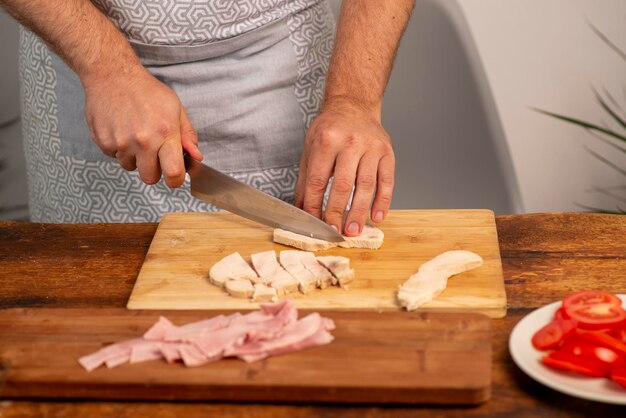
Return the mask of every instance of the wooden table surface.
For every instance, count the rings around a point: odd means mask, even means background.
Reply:
[[[491,401],[478,407],[425,407],[417,408],[359,405],[355,406],[267,404],[176,403],[29,401],[0,400],[0,418],[30,416],[53,417],[181,417],[206,416],[259,418],[281,416],[294,418],[315,417],[355,417],[515,416],[549,417],[568,416],[624,416],[624,408],[582,400],[559,393],[532,381],[512,361],[507,346],[509,334],[517,322],[531,310],[560,299],[571,291],[587,289],[603,290],[615,293],[626,293],[626,216],[567,213],[519,215],[497,217],[497,224],[508,299],[508,316],[503,319],[493,320],[493,392]],[[155,230],[157,224],[124,224],[64,225],[0,222],[0,309],[16,307],[124,307]]]

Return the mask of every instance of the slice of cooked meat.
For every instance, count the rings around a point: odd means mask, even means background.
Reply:
[[[299,281],[286,271],[278,262],[275,251],[272,250],[253,254],[251,256],[252,263],[255,269],[265,284],[267,284],[276,290],[278,296],[282,296],[288,293],[297,291],[298,287]]]
[[[344,236],[345,241],[338,244],[338,246],[345,248],[354,248],[377,249],[382,245],[384,238],[384,234],[382,230],[373,226],[365,225],[360,235],[355,237],[350,237]]]
[[[299,251],[298,254],[302,263],[306,269],[314,275],[317,281],[316,283],[317,287],[323,289],[331,285],[333,280],[332,274],[323,266],[318,262],[315,256],[312,252],[307,252]]]
[[[274,242],[308,251],[317,251],[324,250],[335,247],[337,243],[335,243],[314,238],[277,228],[274,231],[273,238]]]
[[[260,280],[256,273],[248,264],[238,252],[235,252],[223,258],[211,267],[209,274],[209,281],[217,286],[224,287],[227,280],[246,279],[255,282]]]
[[[305,294],[316,287],[317,279],[304,265],[301,261],[299,253],[301,251],[293,250],[287,250],[285,251],[281,251],[279,256],[281,264],[287,272],[297,279],[299,283],[298,288],[301,292]]]
[[[250,298],[254,293],[254,288],[252,283],[250,280],[242,279],[238,279],[234,280],[228,280],[225,284],[226,291],[232,296],[238,298]]]
[[[273,302],[278,299],[277,294],[277,289],[261,284],[254,284],[254,292],[252,298],[252,302]]]
[[[341,256],[320,256],[316,257],[317,261],[332,273],[334,280],[334,284],[338,283],[342,288],[354,280],[355,275],[354,270],[350,268],[350,262],[349,258]]]
[[[483,259],[478,255],[470,251],[458,250],[445,252],[426,262],[419,268],[417,273],[411,276],[405,283],[401,285],[398,291],[397,296],[399,303],[408,310],[414,310],[438,296],[446,287],[448,278],[454,275],[479,267],[483,264]]]
[[[361,234],[356,237],[350,237],[344,236],[345,241],[340,243],[336,243],[317,239],[295,233],[281,229],[275,229],[273,237],[274,242],[312,252],[329,249],[339,246],[345,248],[356,248],[377,249],[381,246],[384,239],[384,233],[378,228],[369,225],[365,225]]]

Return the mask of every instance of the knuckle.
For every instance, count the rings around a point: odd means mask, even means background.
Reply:
[[[162,123],[157,126],[156,131],[157,134],[159,138],[168,138],[172,135],[173,131],[172,126],[166,123]]]
[[[117,139],[116,144],[116,151],[122,153],[124,153],[129,150],[130,142],[127,138],[121,137]]]
[[[317,175],[314,175],[307,177],[306,183],[307,187],[311,190],[318,191],[322,191],[326,189],[327,185],[327,179],[321,176]]]
[[[361,219],[365,218],[369,211],[369,209],[363,206],[352,206],[350,210],[350,215],[359,219]]]
[[[380,184],[388,187],[392,187],[394,183],[394,177],[393,173],[381,173],[379,176],[378,180]]]
[[[182,168],[178,166],[176,167],[169,168],[165,174],[166,179],[171,180],[173,181],[178,180],[182,177],[184,177],[185,172],[183,168]]]
[[[333,130],[326,128],[320,130],[316,141],[318,146],[324,149],[332,147],[334,143],[335,134]]]
[[[383,205],[386,206],[390,205],[391,201],[391,197],[392,196],[384,194],[386,195],[378,195],[376,199],[378,203]]]
[[[361,189],[368,190],[373,190],[376,184],[376,177],[370,174],[363,174],[358,176],[356,186]]]
[[[354,183],[349,179],[341,177],[337,178],[334,178],[333,181],[332,188],[337,192],[342,194],[346,194],[352,192],[353,187]]]
[[[325,217],[327,220],[331,220],[342,219],[342,218],[345,211],[341,206],[332,205],[334,206],[327,206],[325,213]]]

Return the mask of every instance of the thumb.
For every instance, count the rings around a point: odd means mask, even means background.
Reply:
[[[185,109],[181,106],[180,122],[180,126],[181,142],[183,149],[188,152],[193,159],[201,161],[204,157],[198,147],[198,137],[196,132],[192,125],[192,124]]]

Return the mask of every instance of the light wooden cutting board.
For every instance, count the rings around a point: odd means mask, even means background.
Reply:
[[[503,317],[506,313],[506,298],[494,214],[488,210],[397,210],[391,212],[381,227],[385,234],[384,244],[377,250],[335,248],[317,252],[316,255],[334,254],[349,257],[357,275],[349,290],[333,287],[314,291],[306,295],[296,293],[287,295],[299,308],[322,310],[399,310],[395,296],[397,288],[426,261],[445,251],[459,249],[472,251],[484,258],[484,265],[477,269],[452,277],[445,291],[434,300],[423,306],[424,310],[447,310],[482,313],[495,318]],[[164,216],[158,227],[133,289],[127,307],[133,309],[256,309],[258,305],[247,300],[234,298],[208,282],[208,272],[213,263],[237,250],[249,263],[251,254],[262,251],[292,249],[272,242],[272,229],[229,213],[172,213]]]

